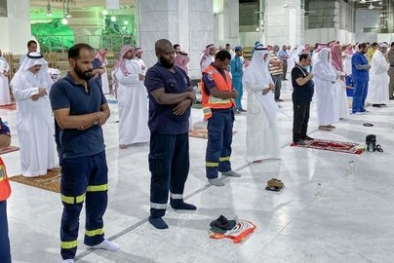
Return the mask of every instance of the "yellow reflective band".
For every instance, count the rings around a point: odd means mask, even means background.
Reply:
[[[89,186],[87,187],[87,191],[91,192],[95,192],[106,191],[108,190],[108,184],[102,184],[104,185],[99,185]]]
[[[219,165],[219,163],[213,162],[206,162],[206,167],[218,167]]]
[[[61,248],[64,249],[71,249],[77,247],[77,240],[73,241],[67,241],[61,242]]]
[[[211,113],[211,108],[209,107],[204,107],[203,110],[204,113]]]
[[[82,202],[84,201],[85,197],[85,192],[84,194],[76,197],[72,197],[63,195],[61,195],[61,198],[62,202],[69,204],[83,203]]]
[[[229,99],[224,99],[211,96],[209,96],[209,103],[212,104],[226,104],[230,102],[232,101],[228,98]]]
[[[220,157],[219,160],[220,162],[229,161],[230,161],[230,157]]]
[[[91,237],[99,235],[103,235],[104,233],[104,229],[102,228],[94,230],[86,230],[85,233],[86,236]]]

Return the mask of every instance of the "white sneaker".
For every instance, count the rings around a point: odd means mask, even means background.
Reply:
[[[212,179],[208,179],[208,182],[212,185],[219,187],[225,186],[225,184],[218,178],[214,178]]]
[[[235,177],[241,177],[241,174],[238,173],[234,171],[230,170],[231,171],[223,172],[222,171],[222,175],[226,176]]]
[[[74,263],[74,260],[72,259],[67,259],[62,261],[64,262],[62,263]]]
[[[91,246],[89,246],[89,248],[94,249],[102,249],[110,251],[115,251],[121,248],[120,247],[120,246],[110,241],[106,240],[104,240],[104,241],[97,245]]]

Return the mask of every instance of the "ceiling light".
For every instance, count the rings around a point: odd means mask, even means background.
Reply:
[[[115,22],[116,20],[116,16],[112,15],[110,19],[111,19],[112,22]]]
[[[366,2],[366,0],[361,0],[360,3],[361,4],[365,4]]]
[[[371,10],[375,8],[374,7],[372,4],[371,2],[371,5],[367,8]]]
[[[104,16],[108,15],[108,12],[105,8],[102,12],[102,13]]]
[[[124,25],[128,25],[128,21],[126,19],[124,22]]]
[[[67,25],[68,23],[68,21],[66,17],[64,17],[61,21],[61,22],[63,25]]]

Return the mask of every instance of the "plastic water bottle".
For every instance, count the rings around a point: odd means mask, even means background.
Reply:
[[[354,162],[353,160],[349,160],[348,162],[347,175],[355,175],[355,169]]]
[[[316,184],[318,185],[317,186],[315,196],[317,197],[321,197],[322,195],[322,187],[320,182]]]

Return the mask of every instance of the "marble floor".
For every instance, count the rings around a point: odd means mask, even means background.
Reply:
[[[192,212],[179,212],[169,208],[165,219],[171,228],[163,231],[156,230],[146,221],[149,214],[149,189],[150,175],[147,161],[148,145],[139,145],[123,151],[118,148],[118,129],[116,104],[110,104],[112,115],[104,127],[109,173],[109,202],[105,217],[106,237],[120,245],[121,249],[116,252],[89,250],[83,245],[83,228],[85,216],[81,215],[81,226],[76,263],[124,263],[128,262],[143,263],[225,263],[344,262],[354,263],[373,262],[393,262],[394,234],[394,179],[390,166],[393,161],[394,143],[394,100],[384,108],[367,108],[370,112],[366,115],[354,115],[336,124],[337,128],[331,132],[317,131],[316,110],[313,106],[308,135],[312,137],[363,143],[367,134],[375,134],[384,151],[355,155],[291,147],[292,108],[290,82],[284,82],[282,108],[287,115],[278,115],[278,125],[281,150],[281,160],[268,160],[261,163],[248,165],[245,158],[246,115],[236,115],[232,160],[233,169],[242,174],[241,178],[224,179],[226,186],[219,188],[208,185],[204,173],[206,139],[190,138],[191,168],[185,191],[186,200],[196,205],[199,210]],[[61,262],[59,251],[59,225],[62,209],[59,194],[12,182],[13,193],[9,201],[8,211],[13,263],[47,263]],[[249,220],[258,226],[255,232],[244,242],[236,245],[229,240],[215,240],[208,237],[209,223],[221,214],[230,219],[236,217]],[[2,155],[10,176],[20,173],[19,151]],[[18,145],[15,111],[0,110],[0,116],[10,124],[13,135],[13,145]],[[266,180],[276,177],[284,181],[286,188],[280,193],[265,191]],[[202,120],[202,110],[193,109],[192,114],[195,124]],[[349,160],[354,160],[356,173],[352,175],[347,174]],[[317,183],[321,183],[322,196],[315,196]],[[373,123],[374,127],[363,127],[364,122]]]

